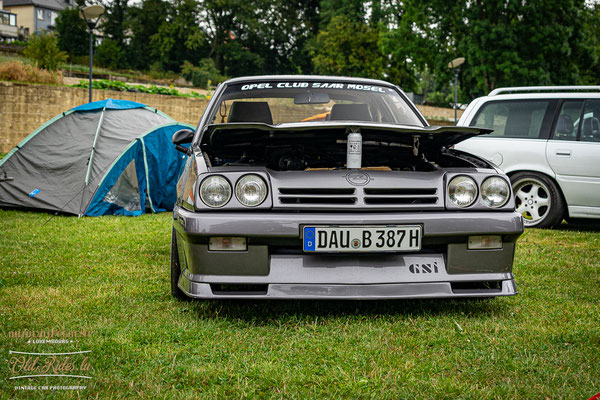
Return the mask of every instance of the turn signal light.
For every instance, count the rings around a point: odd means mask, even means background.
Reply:
[[[209,245],[208,247],[209,251],[247,251],[247,242],[245,237],[209,237]]]
[[[500,235],[488,235],[484,236],[468,236],[468,250],[494,249],[500,249],[503,247],[502,243],[502,239]]]

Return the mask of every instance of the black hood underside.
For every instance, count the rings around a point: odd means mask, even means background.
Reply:
[[[300,169],[308,167],[335,168],[344,167],[347,137],[350,132],[359,132],[362,137],[364,166],[387,165],[394,169],[404,169],[412,166],[417,170],[428,170],[426,164],[439,163],[445,157],[461,157],[456,153],[448,150],[450,146],[472,137],[488,133],[492,130],[476,128],[449,126],[421,127],[361,122],[323,122],[319,123],[295,123],[271,125],[260,123],[230,123],[209,125],[202,134],[201,149],[216,161],[212,165],[235,164],[263,164],[280,170],[289,169]],[[473,165],[472,160],[467,160],[467,166],[483,166],[487,164]]]

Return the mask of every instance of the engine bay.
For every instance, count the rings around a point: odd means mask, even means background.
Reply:
[[[321,169],[347,169],[349,147],[347,129],[334,129],[316,132],[287,130],[279,131],[244,129],[234,130],[226,129],[209,132],[203,137],[201,148],[208,165],[213,167],[222,166],[258,166],[277,171],[297,171]],[[361,160],[361,168],[394,171],[416,171],[427,172],[449,167],[490,168],[489,164],[479,158],[442,146],[420,134],[407,135],[390,132],[373,132],[363,130],[361,141],[358,146]]]

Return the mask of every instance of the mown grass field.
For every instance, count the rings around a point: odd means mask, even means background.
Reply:
[[[520,295],[480,302],[439,300],[370,302],[245,302],[239,301],[177,302],[169,294],[169,266],[170,214],[148,215],[137,218],[110,217],[80,218],[0,210],[0,350],[2,354],[0,389],[1,398],[170,398],[174,399],[231,398],[515,399],[587,399],[600,391],[600,228],[527,231],[518,244],[515,271]],[[28,378],[12,381],[10,350],[33,352],[67,352],[90,350],[91,380],[76,378]],[[27,344],[27,339],[11,337],[11,332],[54,330],[69,332],[86,330],[91,334],[65,344]],[[14,391],[14,385],[87,385],[83,391]]]

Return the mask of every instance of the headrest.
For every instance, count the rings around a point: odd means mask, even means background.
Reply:
[[[596,118],[591,117],[593,118],[588,118],[584,120],[583,126],[583,130],[582,135],[586,136],[590,136],[595,134],[599,132],[600,128],[600,121]]]
[[[574,128],[573,120],[570,116],[566,114],[561,114],[563,115],[560,115],[557,121],[556,130],[557,133],[561,133],[567,135],[572,135]]]
[[[231,107],[228,118],[228,122],[258,122],[272,125],[273,121],[271,112],[267,102],[256,102],[234,101]]]
[[[331,110],[330,119],[331,121],[335,120],[366,121],[372,121],[367,104],[334,104]]]

